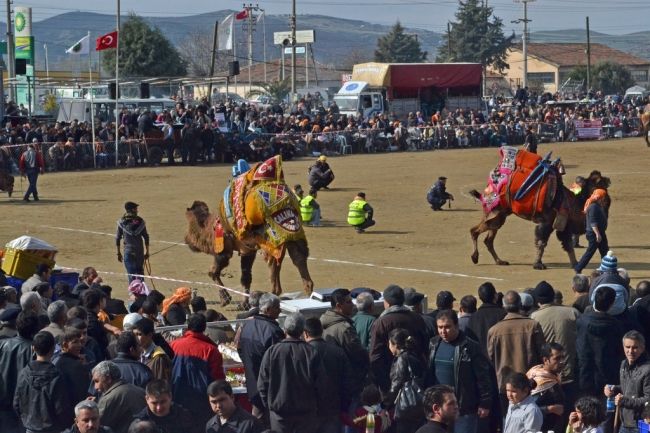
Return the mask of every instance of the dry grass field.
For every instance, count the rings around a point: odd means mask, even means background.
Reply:
[[[479,265],[473,265],[469,257],[472,249],[469,228],[481,219],[481,208],[466,192],[472,188],[483,189],[489,172],[497,163],[497,152],[494,148],[331,157],[329,161],[336,175],[332,189],[319,193],[324,228],[306,228],[310,247],[310,272],[317,288],[366,286],[381,290],[390,283],[414,287],[430,296],[443,289],[452,291],[458,296],[474,292],[483,281],[492,281],[499,290],[529,287],[544,279],[563,291],[566,299],[570,299],[570,283],[573,273],[555,235],[551,239],[544,258],[549,269],[540,272],[532,268],[534,253],[533,224],[512,216],[498,235],[495,245],[501,257],[511,262],[510,266],[496,266],[481,241]],[[188,281],[207,299],[216,299],[216,290],[210,287],[207,274],[211,261],[209,256],[193,253],[182,243],[186,224],[184,213],[193,200],[204,200],[215,210],[230,175],[230,165],[193,167],[167,167],[55,173],[39,177],[40,202],[23,203],[18,178],[14,198],[0,197],[0,243],[26,234],[43,239],[58,247],[57,263],[62,267],[79,268],[90,265],[95,266],[119,298],[127,296],[123,265],[116,260],[114,234],[125,200],[140,203],[140,214],[145,218],[151,238],[152,271],[155,276]],[[597,168],[612,179],[609,241],[622,266],[629,270],[634,283],[650,277],[650,203],[647,192],[649,150],[640,138],[615,141],[541,144],[539,152],[561,157],[567,169],[566,183]],[[356,234],[346,223],[347,206],[357,191],[366,191],[368,202],[374,207],[377,225],[363,234]],[[425,200],[426,191],[440,174],[448,177],[448,190],[457,197],[450,209],[433,213]],[[306,172],[311,159],[284,162],[287,183],[307,185]],[[300,279],[290,260],[286,260],[281,274],[285,292],[301,290]],[[268,287],[266,268],[260,256],[254,267],[253,288],[264,290]],[[229,287],[237,288],[239,279],[238,260],[235,256],[223,279]],[[183,283],[156,279],[155,286],[166,294]],[[589,268],[597,266],[600,260],[597,254]]]

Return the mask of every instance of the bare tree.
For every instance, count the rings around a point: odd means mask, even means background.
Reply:
[[[348,52],[348,54],[341,59],[339,63],[341,69],[347,70],[351,71],[354,65],[373,61],[373,53],[367,50],[353,49]]]
[[[195,30],[190,33],[178,44],[178,48],[191,76],[205,77],[209,76],[211,59],[213,44],[213,33],[199,30]],[[232,58],[232,51],[217,51],[217,55],[215,61],[215,73],[227,69],[228,63]]]

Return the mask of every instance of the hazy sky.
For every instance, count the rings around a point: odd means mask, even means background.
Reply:
[[[589,15],[591,31],[613,34],[622,34],[650,30],[650,0],[541,0],[528,2],[528,7],[531,31],[583,28],[585,24],[585,17]],[[457,0],[296,0],[298,14],[317,14],[364,20],[381,24],[392,24],[398,19],[405,25],[440,32],[445,31],[447,21],[452,19],[458,4]],[[223,0],[121,0],[121,8],[124,13],[131,11],[144,16],[185,16],[225,9],[241,9],[243,3],[239,1]],[[34,0],[23,2],[15,0],[13,4],[33,7],[33,21],[38,21],[54,15],[77,10],[110,14],[115,14],[117,1],[64,0],[56,3],[51,0]],[[498,16],[502,18],[508,32],[512,29],[521,30],[521,25],[510,22],[523,16],[523,4],[510,0],[486,0]],[[289,14],[291,10],[291,0],[262,0],[257,4],[271,14]]]

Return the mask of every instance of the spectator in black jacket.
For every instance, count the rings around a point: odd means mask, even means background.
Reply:
[[[502,306],[498,304],[498,295],[494,286],[491,282],[487,282],[480,285],[478,289],[478,296],[482,304],[472,316],[469,321],[467,327],[477,338],[477,340],[484,355],[487,356],[487,338],[489,329],[504,318],[506,313]]]
[[[132,424],[142,420],[150,421],[154,423],[158,432],[173,433],[195,433],[204,432],[205,425],[199,422],[193,418],[191,412],[185,408],[173,402],[170,384],[166,380],[156,379],[147,384],[145,393],[146,407],[140,412],[134,415],[134,420]]]
[[[284,338],[284,333],[278,324],[276,320],[280,312],[280,300],[277,296],[270,293],[266,293],[261,296],[259,303],[260,313],[244,323],[240,333],[238,351],[244,365],[248,397],[253,406],[252,414],[258,418],[264,417],[264,405],[259,395],[257,384],[260,366],[263,357],[267,349]]]
[[[84,344],[81,330],[71,327],[66,327],[63,335],[60,340],[61,348],[61,352],[59,356],[55,358],[53,362],[60,372],[64,382],[66,391],[71,403],[82,401],[88,396],[88,390],[91,382],[90,369],[87,364],[82,361],[81,354]],[[69,407],[70,415],[72,415],[72,407]]]
[[[83,400],[74,407],[74,412],[75,416],[74,423],[71,427],[62,433],[114,433],[108,426],[101,425],[99,410],[96,402],[91,400]]]
[[[257,383],[261,400],[269,411],[271,429],[277,433],[315,433],[319,426],[314,422],[320,408],[319,404],[326,399],[324,382],[327,378],[320,358],[315,350],[307,343],[300,339],[304,331],[305,319],[300,313],[290,314],[285,320],[284,327],[286,338],[268,349],[263,357]]]
[[[48,331],[43,331],[36,334],[33,341],[33,349],[36,355],[36,360],[32,361],[22,369],[18,376],[16,391],[13,402],[14,409],[21,419],[24,426],[29,433],[57,433],[64,429],[71,421],[68,399],[69,395],[65,386],[65,382],[59,371],[51,362],[56,343],[54,337]]]
[[[603,389],[606,384],[618,384],[619,380],[618,371],[620,364],[624,357],[623,351],[620,343],[624,333],[623,329],[618,320],[606,313],[614,303],[616,295],[615,291],[609,287],[603,287],[594,294],[593,311],[589,311],[578,318],[577,323],[577,345],[579,380],[579,389],[585,394],[597,395]]]
[[[208,421],[205,428],[205,433],[226,433],[230,432],[245,433],[261,433],[264,429],[259,420],[243,409],[236,404],[232,388],[228,382],[224,380],[218,380],[210,384],[207,389],[208,399],[212,410],[216,415]]]
[[[5,432],[16,431],[20,429],[21,425],[20,419],[16,417],[12,406],[17,385],[17,377],[20,372],[32,359],[32,340],[39,330],[39,324],[38,317],[34,312],[22,312],[19,313],[16,319],[16,325],[18,336],[0,340],[0,431]]]
[[[116,347],[117,353],[117,357],[112,360],[117,366],[121,373],[121,378],[124,382],[131,383],[144,389],[148,382],[153,379],[153,375],[150,369],[140,361],[141,349],[133,332],[124,332],[118,337]]]
[[[437,384],[447,385],[453,388],[458,401],[459,409],[459,416],[456,421],[454,431],[460,433],[477,433],[478,419],[488,417],[492,403],[489,363],[483,354],[477,342],[469,338],[459,328],[457,314],[452,310],[444,310],[439,312],[436,321],[439,335],[431,339],[429,347],[429,371],[431,379]]]
[[[327,376],[325,383],[326,388],[324,392],[326,399],[319,403],[318,422],[318,433],[337,433],[341,432],[340,412],[347,412],[351,395],[352,367],[344,350],[335,343],[323,340],[323,326],[320,320],[316,318],[310,318],[305,321],[304,339],[314,349],[321,360]]]

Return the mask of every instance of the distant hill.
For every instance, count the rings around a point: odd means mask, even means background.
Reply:
[[[375,51],[377,39],[389,31],[390,26],[374,24],[359,20],[344,19],[318,15],[299,15],[298,20],[298,29],[315,29],[316,41],[313,46],[314,55],[319,62],[339,66],[354,60],[371,59]],[[49,66],[51,70],[72,68],[80,70],[88,67],[84,57],[78,58],[66,55],[64,51],[90,31],[92,41],[101,34],[115,30],[115,16],[83,12],[69,12],[33,23],[38,69],[45,69],[44,42],[48,47]],[[233,11],[223,10],[199,15],[179,17],[144,17],[148,22],[158,27],[176,46],[189,34],[198,30],[211,37],[215,21],[220,21]],[[591,37],[592,42],[602,43],[617,49],[650,59],[650,31],[618,36],[592,32]],[[281,49],[273,44],[273,32],[289,30],[289,15],[268,15],[266,21],[267,59],[279,58]],[[531,34],[531,42],[585,42],[585,30],[537,31]],[[429,53],[429,59],[433,60],[443,36],[439,33],[419,29],[407,28],[406,32],[417,35],[423,49]],[[247,41],[240,21],[236,23],[237,52],[244,59],[247,55]],[[260,23],[254,35],[254,58],[261,61],[263,57],[263,29]]]

